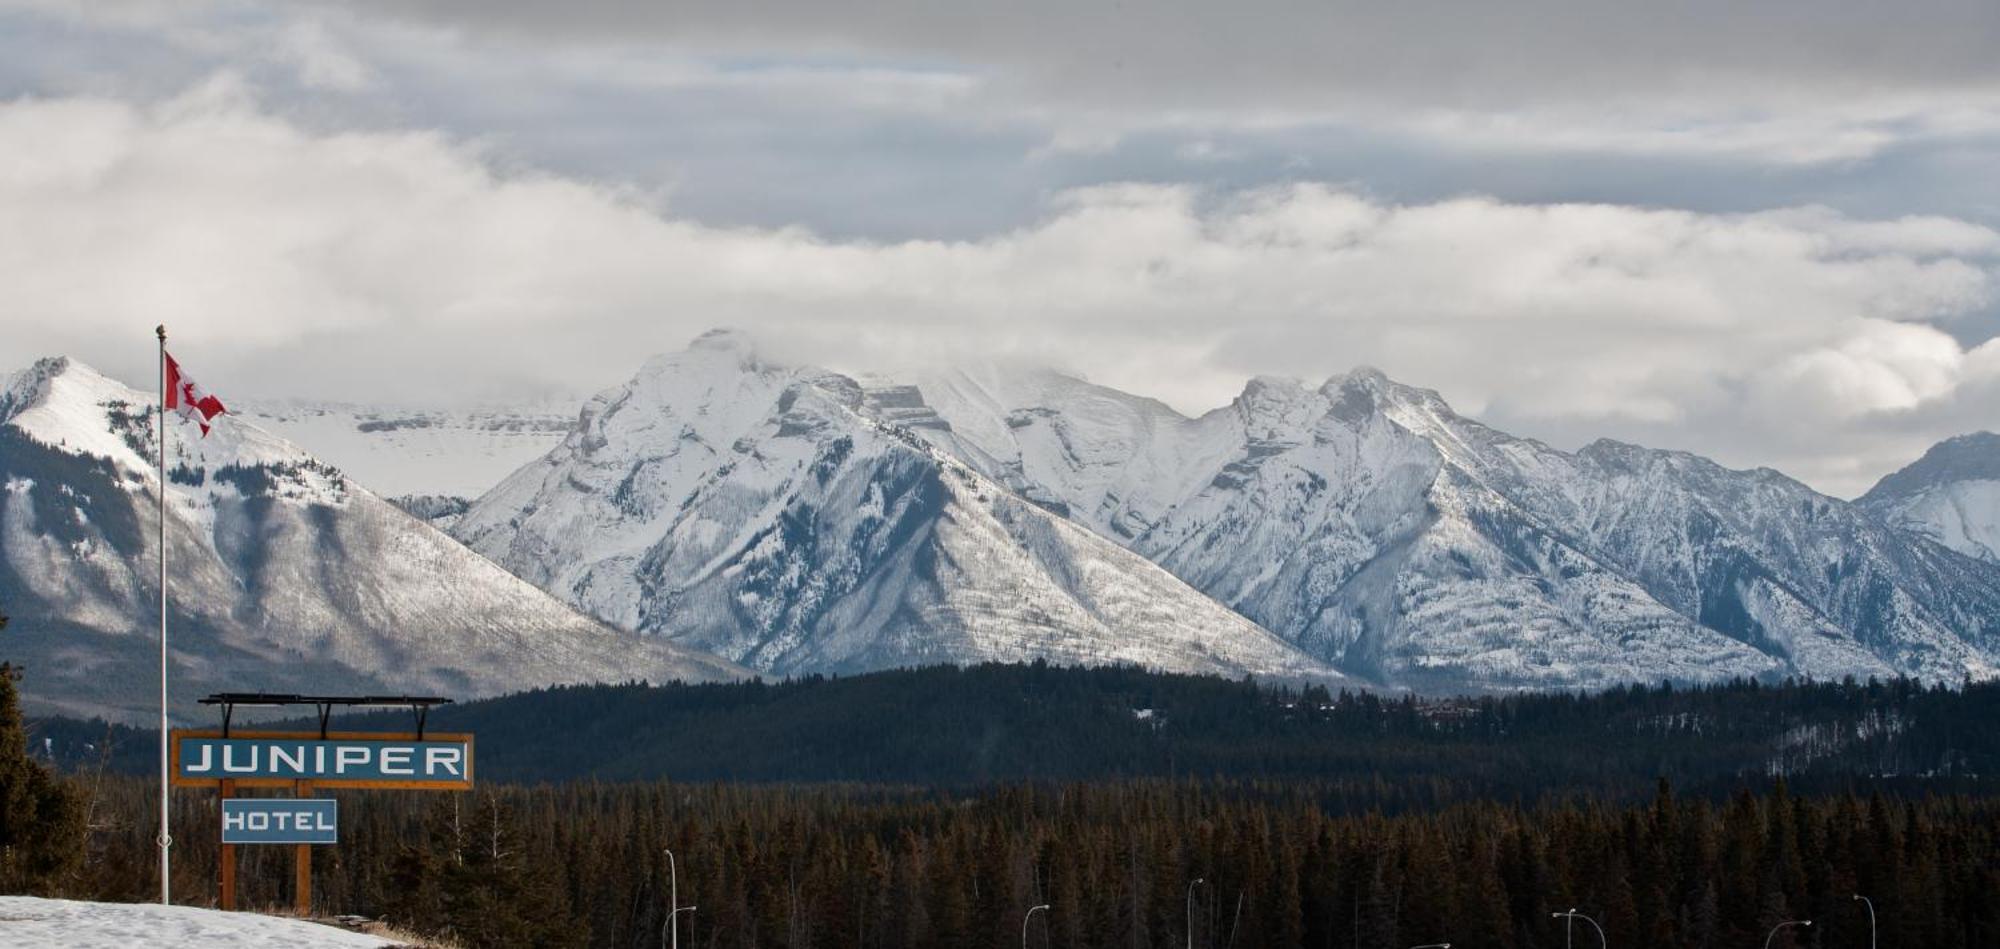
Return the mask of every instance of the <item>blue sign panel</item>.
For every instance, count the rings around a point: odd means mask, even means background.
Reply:
[[[327,798],[227,798],[222,800],[221,818],[222,844],[333,844],[337,842],[338,800]]]
[[[380,787],[470,788],[472,781],[472,749],[470,740],[430,740],[422,741],[256,737],[197,737],[177,736],[175,778],[182,782],[302,780],[332,784]]]

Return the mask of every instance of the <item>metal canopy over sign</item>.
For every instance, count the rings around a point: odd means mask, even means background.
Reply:
[[[473,740],[470,734],[430,734],[419,740],[415,735],[368,733],[255,732],[235,731],[226,737],[219,731],[177,730],[173,733],[171,774],[174,785],[212,787],[227,779],[239,787],[289,787],[299,781],[310,781],[314,786],[419,790],[469,790],[473,785]]]
[[[221,801],[221,842],[226,844],[337,844],[338,800],[326,798],[277,799],[273,798],[230,798]]]

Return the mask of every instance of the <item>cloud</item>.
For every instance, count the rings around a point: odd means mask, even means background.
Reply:
[[[1820,202],[1863,220],[1923,212],[2000,225],[2000,179],[1983,171],[2000,159],[2000,94],[1978,68],[1901,69],[1843,60],[1829,81],[1803,52],[1786,48],[1769,61],[1697,48],[1682,31],[1627,39],[1672,47],[1681,67],[1649,70],[1636,58],[1616,81],[1578,70],[1547,86],[1481,74],[1488,66],[1444,56],[1413,77],[1368,60],[1435,58],[1434,41],[1383,11],[1336,11],[1346,33],[1306,39],[1327,48],[1376,42],[1352,62],[1289,61],[1275,52],[1280,29],[1250,15],[1212,38],[1245,64],[1172,63],[1147,43],[1202,44],[1168,5],[1117,14],[1132,36],[1029,6],[1021,16],[1047,15],[1036,49],[1019,48],[1013,21],[918,42],[924,31],[865,10],[835,20],[815,12],[757,23],[709,9],[681,11],[670,29],[643,10],[578,5],[574,22],[542,23],[540,11],[491,6],[260,5],[244,0],[62,4],[0,0],[0,96],[101,95],[151,103],[220,70],[257,86],[273,111],[320,129],[414,127],[481,142],[492,163],[653,190],[694,220],[886,239],[974,237],[1034,223],[1048,196],[1082,186],[1130,181],[1193,182],[1222,191],[1314,180],[1346,183],[1392,204],[1423,204],[1474,192],[1526,204],[1569,201],[1731,211]],[[1572,15],[1533,39],[1547,46],[1601,41],[1617,24]],[[1803,38],[1860,35],[1853,12],[1834,7]],[[1586,54],[1526,44],[1509,53],[1515,70]],[[1329,14],[1280,1],[1257,8],[1310,23]],[[1710,59],[1735,61],[1738,79],[1711,82]],[[1916,16],[1891,36],[1932,31],[1936,20]],[[1747,7],[1718,22],[1743,31]]]
[[[1111,110],[1183,114],[1217,112],[1286,122],[1289,115],[1371,112],[1381,116],[1436,109],[1435,120],[1525,143],[1506,126],[1525,111],[1533,128],[1568,110],[1620,106],[1697,116],[1695,126],[1644,130],[1669,147],[1749,149],[1762,141],[1786,154],[1805,143],[1793,136],[1825,131],[1823,114],[1803,123],[1790,117],[1802,109],[1847,108],[1858,125],[1825,144],[1823,158],[1875,149],[1883,103],[1970,96],[1987,126],[2000,88],[2000,8],[1984,0],[1914,0],[1889,8],[1859,0],[1774,0],[1753,4],[1716,0],[1663,4],[1634,0],[1540,0],[1474,5],[1436,0],[1386,4],[1355,0],[1258,0],[1234,5],[1182,0],[1127,5],[1030,0],[1009,4],[1003,17],[977,5],[839,0],[764,0],[689,6],[592,0],[554,5],[518,0],[365,0],[342,8],[544,44],[655,45],[749,55],[956,63],[980,69],[1033,102],[1091,103]]]
[[[296,20],[281,28],[272,47],[275,57],[294,66],[303,85],[309,88],[351,93],[371,88],[380,81],[374,70],[345,46],[322,22],[315,20]]]
[[[1523,204],[1476,197],[1400,205],[1318,182],[1242,190],[1131,183],[1072,189],[1050,199],[1025,226],[966,240],[827,239],[802,228],[712,227],[675,215],[650,194],[504,165],[477,144],[426,131],[315,131],[261,107],[243,84],[225,77],[153,106],[92,97],[27,98],[0,105],[0,331],[15,362],[64,351],[131,379],[150,378],[150,327],[167,322],[181,354],[219,393],[434,402],[617,383],[645,357],[720,324],[748,327],[794,358],[855,370],[919,361],[1006,356],[1056,363],[1195,412],[1223,403],[1255,372],[1319,378],[1364,362],[1426,386],[1502,426],[1572,444],[1601,433],[1710,452],[1733,464],[1772,463],[1850,494],[1898,460],[1888,449],[1951,425],[1998,424],[1991,403],[1944,408],[2000,378],[1994,342],[1969,352],[1937,326],[1994,304],[2000,232],[1943,216],[1859,220],[1818,206],[1733,215],[1589,203]]]

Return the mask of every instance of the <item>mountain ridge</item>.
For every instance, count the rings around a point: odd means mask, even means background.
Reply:
[[[199,691],[433,691],[457,695],[497,694],[531,683],[730,677],[742,672],[728,663],[615,631],[584,617],[355,484],[336,468],[240,419],[224,418],[206,438],[169,424],[167,534],[177,710],[188,711]],[[157,493],[153,399],[66,357],[54,357],[7,376],[0,399],[0,597],[14,620],[3,639],[6,657],[36,670],[26,697],[31,706],[130,719],[153,704],[144,681],[157,675]]]
[[[683,352],[650,360],[631,381],[593,398],[566,444],[478,499],[452,529],[468,545],[610,623],[686,641],[768,672],[854,671],[925,662],[1046,659],[1086,663],[1131,662],[1172,669],[1338,678],[1335,673],[1138,557],[1016,495],[914,435],[908,418],[890,424],[865,413],[897,409],[893,392],[868,409],[869,393],[856,380],[826,370],[765,362],[741,334],[707,334]]]
[[[1886,521],[1919,534],[1960,553],[1990,563],[2000,564],[2000,433],[1974,432],[1947,439],[1931,447],[1921,458],[1883,478],[1857,501]]]
[[[1071,377],[1062,386],[1039,382],[1010,393],[990,377],[970,396],[963,372],[918,373],[899,379],[934,407],[939,421],[921,434],[948,450],[969,441],[966,456],[1029,497],[1043,498],[1345,670],[1398,648],[1400,631],[1418,636],[1392,677],[1456,654],[1477,666],[1506,652],[1506,636],[1450,643],[1484,611],[1503,608],[1571,639],[1571,647],[1629,648],[1674,632],[1684,644],[1706,649],[1710,675],[1794,672],[1813,675],[1913,673],[1938,678],[1993,674],[2000,587],[1994,574],[1882,525],[1869,513],[1770,469],[1733,471],[1697,455],[1600,440],[1573,454],[1460,417],[1435,391],[1406,386],[1367,368],[1334,375],[1318,387],[1268,376],[1250,380],[1232,403],[1196,417],[1152,410]],[[1316,535],[1258,547],[1257,534],[1304,516],[1317,517]],[[1268,566],[1313,549],[1290,589],[1255,590],[1272,576]],[[1267,569],[1247,577],[1198,552],[1218,548],[1251,553]],[[1621,671],[1607,654],[1602,672],[1618,680],[1674,671],[1649,661]],[[1390,614],[1419,618],[1451,596],[1470,597],[1455,609],[1417,624],[1394,624]],[[1412,574],[1395,558],[1427,550],[1443,559]],[[1324,493],[1345,484],[1348,497],[1317,513],[1305,497]],[[1134,481],[1155,489],[1136,498],[1094,489]],[[1196,457],[1182,472],[1153,472],[1160,457]],[[1399,591],[1391,604],[1367,577],[1387,573]],[[1209,442],[1203,453],[1155,450],[1191,439]],[[1453,559],[1485,564],[1451,579]],[[1096,442],[1120,447],[1094,455],[1075,446]],[[1132,434],[1173,428],[1150,443]],[[1488,682],[1499,668],[1487,665],[1472,671]],[[1127,467],[1148,470],[1124,482]],[[1232,508],[1253,512],[1232,523]]]

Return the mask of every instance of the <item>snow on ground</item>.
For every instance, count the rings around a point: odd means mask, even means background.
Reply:
[[[163,947],[287,947],[291,949],[356,949],[394,945],[379,938],[306,921],[248,913],[151,904],[122,904],[0,896],[0,944],[15,949],[123,949],[134,946]]]

